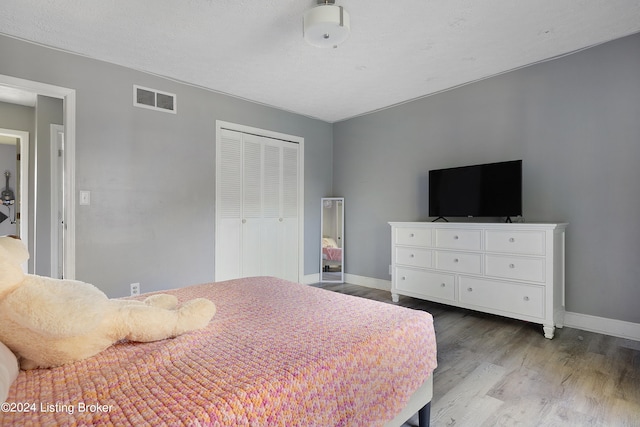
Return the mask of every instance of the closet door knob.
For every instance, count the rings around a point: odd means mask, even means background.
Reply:
[[[447,284],[443,283],[442,282],[441,287],[446,287],[446,285]]]
[[[524,296],[523,300],[525,301],[529,301],[531,299],[527,296]]]
[[[510,239],[509,237],[509,242],[513,243],[514,241],[515,243],[515,238],[511,237]]]
[[[515,268],[515,264],[511,263],[510,265],[509,263],[509,268],[514,269]]]
[[[410,258],[414,258],[416,256],[414,254],[410,254]]]
[[[242,219],[242,223],[244,224],[248,221],[246,219]]]
[[[466,290],[469,292],[472,292],[473,291],[472,287],[470,287]]]
[[[459,261],[458,257],[457,259],[456,257],[453,261],[454,263],[458,263]]]
[[[459,238],[458,234],[457,236],[456,234],[453,238],[454,240],[458,240]]]

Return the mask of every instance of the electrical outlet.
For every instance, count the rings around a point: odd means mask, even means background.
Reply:
[[[83,206],[87,206],[91,204],[90,191],[82,190],[80,191],[79,192],[79,204]]]
[[[140,283],[133,283],[130,285],[131,295],[131,296],[135,296],[140,295]]]

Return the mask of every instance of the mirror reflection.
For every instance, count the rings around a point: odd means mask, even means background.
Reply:
[[[344,198],[322,198],[321,221],[321,271],[320,276],[322,282],[344,282],[344,254],[343,250],[344,246]]]

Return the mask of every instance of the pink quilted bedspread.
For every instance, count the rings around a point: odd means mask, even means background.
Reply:
[[[0,415],[0,425],[70,425],[305,426],[375,426],[393,418],[436,366],[436,346],[431,314],[274,279],[261,277],[193,286],[170,291],[182,301],[196,297],[211,298],[217,305],[219,311],[206,329],[155,343],[120,343],[92,358],[59,368],[21,372],[13,387]]]

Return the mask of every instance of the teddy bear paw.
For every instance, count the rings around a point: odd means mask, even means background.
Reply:
[[[175,309],[178,305],[178,300],[176,296],[165,294],[158,294],[147,297],[143,302],[147,305],[160,308],[171,310]]]
[[[197,298],[186,302],[180,307],[179,311],[183,327],[187,329],[200,329],[205,327],[216,313],[216,305],[211,301],[204,298]]]
[[[20,362],[20,369],[25,370],[30,370],[39,368],[39,367],[38,363],[32,360],[24,358],[21,358],[19,364]]]

